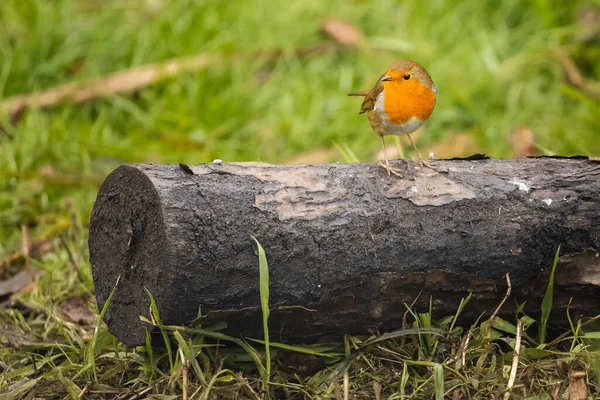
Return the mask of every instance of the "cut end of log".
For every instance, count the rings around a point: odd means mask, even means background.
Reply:
[[[119,285],[105,315],[105,321],[113,334],[126,344],[133,345],[144,343],[145,339],[144,323],[139,319],[141,315],[148,317],[150,301],[145,289],[161,298],[161,292],[168,289],[170,284],[161,273],[166,264],[170,262],[165,237],[165,225],[159,196],[148,176],[139,169],[132,166],[125,165],[118,168],[110,174],[102,185],[91,216],[89,246],[98,308],[103,308],[119,277],[124,284]]]

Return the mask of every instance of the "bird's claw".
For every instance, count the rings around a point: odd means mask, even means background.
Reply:
[[[419,165],[422,167],[426,167],[433,170],[437,171],[438,167],[435,164],[429,163],[421,158],[419,160]]]
[[[401,172],[396,170],[387,164],[382,162],[383,161],[378,161],[378,165],[383,168],[387,170],[389,177],[392,174],[398,177],[402,178],[403,176]]]

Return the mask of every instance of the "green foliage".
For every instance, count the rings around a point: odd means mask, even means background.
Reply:
[[[173,353],[171,347],[171,343],[167,332],[164,328],[160,319],[159,311],[155,300],[151,293],[146,289],[146,293],[147,292],[150,299],[150,312],[151,316],[154,321],[153,325],[158,326],[160,330],[167,352],[170,373],[173,374],[174,372],[174,368]]]
[[[117,287],[120,280],[120,275],[116,281],[114,286],[103,307],[98,317],[92,338],[90,343],[87,364],[88,362],[87,368],[91,368],[95,382],[99,379],[97,378],[96,363],[96,349],[98,336],[106,313],[114,295]]]
[[[259,272],[259,283],[260,301],[262,312],[262,316],[264,336],[264,343],[266,356],[265,359],[265,370],[266,368],[263,384],[263,390],[267,392],[270,377],[271,375],[271,359],[269,335],[268,320],[270,312],[269,305],[269,273],[268,264],[265,252],[258,240],[253,235],[252,238],[255,242],[258,250]]]
[[[552,309],[553,297],[554,277],[556,268],[558,263],[560,251],[560,245],[556,252],[550,274],[547,289],[541,303],[541,314],[539,334],[539,344],[546,344],[546,332],[548,320]]]
[[[113,294],[101,310],[95,310],[87,244],[87,222],[99,186],[109,171],[126,162],[202,163],[218,158],[228,161],[287,162],[302,154],[324,149],[331,162],[374,161],[381,145],[363,115],[358,115],[359,100],[345,94],[370,88],[378,77],[395,59],[410,58],[423,63],[432,75],[440,96],[435,112],[417,141],[424,155],[435,145],[451,146],[458,133],[470,138],[465,154],[479,150],[495,157],[512,157],[510,133],[522,125],[535,131],[535,147],[544,154],[599,154],[597,128],[600,124],[600,103],[587,92],[566,85],[556,51],[568,53],[591,85],[600,78],[600,54],[594,25],[578,17],[586,6],[597,12],[597,2],[555,0],[527,2],[465,0],[286,2],[259,0],[244,2],[188,0],[57,0],[1,0],[0,9],[0,101],[172,58],[204,54],[215,61],[196,72],[186,72],[142,89],[78,103],[66,100],[46,109],[32,108],[13,118],[0,112],[0,262],[19,249],[24,239],[45,250],[21,257],[41,274],[7,306],[0,308],[0,392],[6,399],[135,397],[176,398],[186,389],[189,398],[260,398],[262,390],[276,398],[336,398],[344,391],[343,375],[348,377],[348,391],[357,398],[373,398],[373,382],[381,386],[381,398],[498,398],[505,391],[515,343],[518,319],[523,323],[523,345],[514,394],[567,397],[568,370],[585,370],[589,395],[597,398],[600,373],[599,328],[591,321],[571,320],[571,330],[556,338],[548,337],[555,261],[538,321],[517,307],[515,321],[481,319],[465,332],[456,323],[465,307],[476,307],[469,294],[458,306],[455,314],[436,319],[431,310],[417,310],[407,305],[406,327],[369,338],[348,336],[343,343],[319,343],[308,347],[269,341],[268,265],[264,251],[258,242],[261,298],[265,335],[262,340],[223,335],[223,325],[201,326],[184,327],[164,325],[151,293],[151,320],[143,319],[160,332],[160,343],[147,334],[145,345],[132,350],[119,343],[101,323]],[[296,52],[332,42],[319,31],[322,23],[333,16],[344,19],[365,33],[366,41],[355,47],[334,46],[319,54]],[[64,312],[74,297],[88,302],[97,319],[80,325]],[[404,138],[387,139],[388,146],[403,145],[398,154],[415,158]]]

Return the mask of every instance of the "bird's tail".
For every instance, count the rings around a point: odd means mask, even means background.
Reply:
[[[369,91],[360,91],[362,92],[357,92],[348,94],[348,96],[361,96],[365,97],[371,92]]]

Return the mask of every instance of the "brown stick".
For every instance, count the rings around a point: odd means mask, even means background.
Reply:
[[[515,381],[518,368],[520,351],[521,347],[521,341],[522,323],[520,319],[517,324],[517,329],[513,357],[509,379],[507,386],[507,390],[504,396],[504,400],[508,400],[510,397],[512,388],[513,388]]]
[[[39,93],[24,94],[9,98],[0,104],[0,113],[8,113],[13,117],[19,114],[29,107],[38,106],[43,108],[50,107],[67,100],[77,103],[96,98],[139,89],[188,71],[197,71],[217,62],[221,58],[205,54],[195,56],[172,59],[163,63],[151,64],[120,71],[109,75],[85,81],[69,83],[54,87]]]
[[[35,106],[46,108],[52,107],[64,101],[79,103],[97,98],[133,91],[149,86],[173,77],[185,72],[196,72],[224,60],[221,55],[199,54],[194,56],[175,58],[159,63],[150,64],[116,72],[108,75],[79,82],[68,83],[51,88],[39,93],[32,93],[15,96],[0,102],[0,114],[8,113],[13,120],[18,118],[26,109]],[[298,57],[320,54],[328,50],[340,48],[329,43],[323,43],[307,48],[300,49],[295,52]],[[277,59],[284,53],[280,50],[269,50],[244,56],[240,54],[232,57],[231,60],[236,61],[259,57],[266,54],[268,59]]]
[[[584,78],[574,61],[562,50],[555,50],[554,56],[561,66],[566,76],[567,81],[570,85],[591,97],[597,100],[600,100],[600,82],[599,82]]]

